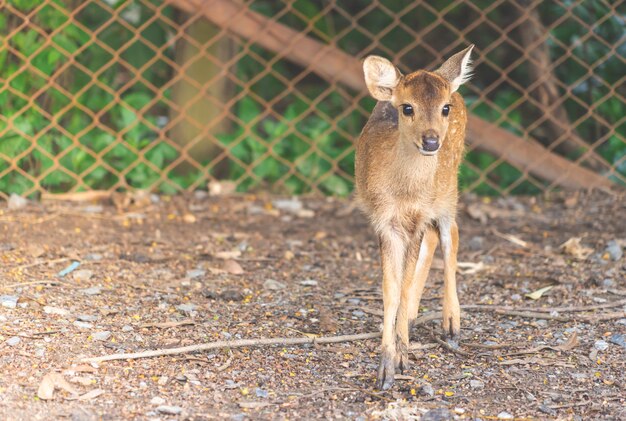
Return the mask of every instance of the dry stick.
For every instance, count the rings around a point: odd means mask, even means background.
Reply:
[[[366,87],[363,78],[361,61],[330,44],[325,44],[261,14],[253,11],[249,7],[230,0],[172,0],[172,5],[184,11],[195,15],[200,14],[221,28],[240,37],[251,41],[319,75],[331,83],[338,82],[358,91],[364,91]],[[599,188],[608,189],[616,185],[609,179],[586,168],[580,166],[542,146],[538,141],[529,137],[522,138],[512,133],[474,115],[469,115],[468,119],[467,138],[471,144],[503,158],[525,173],[531,173],[564,187],[579,189],[584,188]]]
[[[304,338],[271,338],[249,339],[226,341],[219,341],[208,343],[168,349],[158,349],[135,353],[124,354],[124,353],[82,359],[81,362],[98,362],[116,360],[135,359],[198,352],[221,348],[231,348],[280,345],[283,346],[309,344],[315,344],[336,343],[363,340],[378,338],[382,335],[379,332],[337,336],[332,337]]]

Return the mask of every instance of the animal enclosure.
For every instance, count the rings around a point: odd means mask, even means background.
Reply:
[[[461,173],[462,188],[482,194],[534,194],[564,186],[579,188],[625,183],[626,165],[624,68],[626,49],[623,1],[440,0],[436,1],[315,1],[145,0],[9,0],[2,3],[0,62],[0,196],[14,192],[28,196],[49,192],[146,189],[165,194],[204,188],[209,180],[233,179],[239,191],[264,190],[298,194],[312,192],[344,196],[353,189],[354,141],[374,104],[364,89],[360,61],[372,52],[390,59],[404,71],[436,66],[457,49],[474,42],[476,76],[462,91],[469,106],[468,151]]]

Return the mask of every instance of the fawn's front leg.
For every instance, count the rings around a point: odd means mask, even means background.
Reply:
[[[379,237],[383,276],[383,294],[384,316],[382,342],[382,354],[377,379],[377,388],[387,390],[393,385],[396,361],[396,337],[395,326],[400,300],[402,273],[404,263],[405,245],[401,236],[391,228],[382,233]]]
[[[456,281],[457,258],[458,244],[459,238],[458,231],[458,227],[454,219],[439,221],[440,240],[443,254],[444,268],[443,318],[442,325],[444,332],[449,338],[458,339],[460,332],[460,307],[457,294]]]
[[[412,243],[407,246],[405,270],[403,280],[400,305],[396,324],[397,340],[401,341],[397,346],[399,362],[399,367],[401,371],[408,368],[408,357],[409,335],[411,324],[417,317],[421,298],[438,240],[437,233],[433,227],[428,225],[425,229],[422,235],[418,236]]]

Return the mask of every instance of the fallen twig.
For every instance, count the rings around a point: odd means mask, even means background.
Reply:
[[[372,339],[382,336],[381,332],[373,332],[371,333],[311,338],[306,337],[302,338],[270,338],[248,339],[225,341],[220,341],[174,348],[150,350],[136,353],[124,353],[114,354],[97,357],[83,358],[80,362],[98,362],[116,360],[124,360],[137,359],[197,352],[223,348],[229,348],[250,347],[280,345],[282,346],[312,344],[336,343]]]

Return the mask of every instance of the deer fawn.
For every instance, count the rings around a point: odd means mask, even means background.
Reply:
[[[401,373],[408,366],[409,323],[417,318],[420,300],[437,243],[441,242],[444,264],[443,330],[448,336],[455,338],[460,334],[460,308],[457,295],[455,274],[457,266],[458,228],[455,220],[458,200],[457,172],[464,153],[465,128],[467,117],[464,102],[457,89],[470,78],[470,61],[472,45],[447,60],[438,70],[431,72],[420,70],[404,76],[389,60],[376,56],[367,57],[363,65],[366,84],[371,95],[379,101],[375,107],[357,142],[355,163],[357,198],[370,219],[378,236],[382,263],[384,317],[381,360],[378,372],[377,388],[390,389],[397,368]]]

